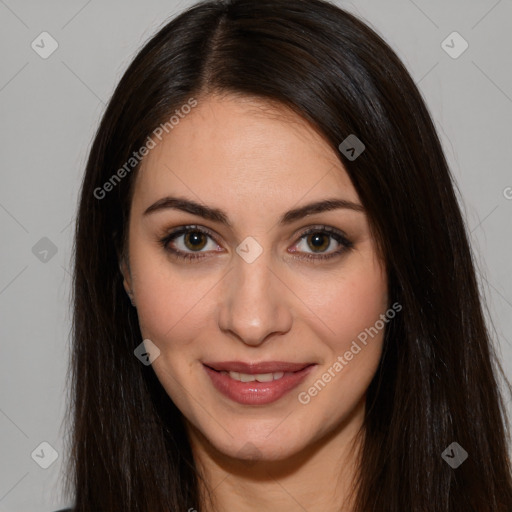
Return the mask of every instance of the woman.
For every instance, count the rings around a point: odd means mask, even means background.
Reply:
[[[497,382],[498,366],[484,321],[470,248],[451,176],[429,113],[412,79],[387,43],[354,16],[322,0],[233,1],[199,3],[163,27],[137,55],[114,92],[92,146],[83,183],[76,228],[74,283],[74,329],[70,419],[73,423],[67,489],[75,497],[75,511],[235,510],[382,511],[512,511],[512,486],[505,413]]]

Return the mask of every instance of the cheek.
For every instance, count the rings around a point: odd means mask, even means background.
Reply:
[[[143,338],[149,338],[161,347],[166,346],[166,350],[173,350],[177,344],[181,348],[197,337],[198,333],[204,328],[204,319],[208,317],[208,312],[211,307],[212,287],[215,283],[211,275],[202,277],[195,274],[193,268],[174,266],[165,252],[141,247],[134,247],[131,257],[132,272],[140,327]]]
[[[318,329],[317,333],[324,345],[322,364],[311,387],[303,390],[308,395],[302,403],[315,397],[316,407],[337,410],[339,402],[345,404],[345,412],[351,410],[363,396],[377,369],[381,355],[385,329],[390,320],[383,321],[381,315],[385,315],[388,308],[388,300],[387,277],[382,265],[378,262],[372,252],[361,252],[359,258],[354,258],[335,275],[330,279],[315,280],[309,279],[310,300],[309,305],[319,320],[314,322]],[[328,392],[322,392],[323,388],[328,387]]]
[[[203,328],[206,317],[211,317],[209,311],[215,308],[216,296],[215,284],[218,284],[219,274],[215,272],[200,273],[193,263],[188,266],[175,267],[164,252],[151,249],[140,244],[131,248],[131,259],[141,334],[146,338],[164,341],[169,338],[176,338],[176,332],[187,330],[177,338],[185,341],[194,337],[190,330]],[[387,305],[387,290],[386,277],[380,265],[369,252],[363,252],[361,257],[353,260],[352,264],[328,276],[319,277],[318,272],[300,272],[300,276],[290,277],[297,296],[307,307],[302,312],[307,318],[313,313],[312,321],[320,323],[325,329],[322,338],[327,336],[334,348],[341,350],[367,328],[374,325],[380,314],[385,312]]]
[[[330,346],[338,352],[344,352],[350,347],[351,341],[355,339],[368,328],[372,327],[386,311],[388,306],[387,277],[382,267],[368,252],[368,257],[354,258],[351,263],[334,274],[329,278],[315,279],[311,276],[303,280],[300,293],[302,297],[308,297],[308,306],[315,314]]]
[[[318,295],[317,307],[316,311],[324,324],[328,326],[328,331],[323,326],[325,349],[322,364],[314,378],[306,387],[301,388],[297,397],[300,403],[306,405],[313,404],[326,430],[335,425],[354,410],[363,398],[376,371],[382,354],[383,339],[386,327],[391,320],[385,316],[388,307],[387,280],[379,265],[367,264],[344,274],[343,278],[334,279],[336,283],[324,288],[326,293]],[[387,320],[383,322],[381,315]]]
[[[179,339],[184,345],[189,337],[193,339],[194,335],[193,330],[200,327],[197,317],[202,314],[206,303],[201,301],[201,297],[208,291],[198,284],[191,288],[185,285],[178,279],[171,279],[163,273],[157,273],[153,270],[146,272],[141,280],[142,284],[139,287],[137,299],[137,308],[142,335],[161,343],[165,343],[172,338],[174,344]],[[187,336],[179,335],[185,330]]]

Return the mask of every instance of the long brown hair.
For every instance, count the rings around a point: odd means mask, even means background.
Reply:
[[[180,412],[161,386],[151,366],[142,365],[132,352],[142,342],[137,316],[123,287],[118,258],[123,252],[136,166],[125,167],[156,127],[193,96],[198,102],[212,92],[240,94],[280,102],[314,125],[338,153],[367,212],[372,232],[386,263],[390,303],[399,302],[404,309],[387,328],[381,362],[368,390],[357,490],[357,511],[415,512],[512,511],[512,489],[507,416],[496,375],[501,372],[484,319],[472,255],[454,184],[432,121],[416,85],[394,52],[374,31],[351,14],[323,0],[236,0],[200,2],[165,25],[140,51],[120,81],[106,109],[92,145],[82,185],[75,235],[73,298],[74,313],[68,420],[71,424],[66,492],[74,496],[76,512],[107,511],[140,512],[201,510],[197,472]],[[352,133],[367,146],[356,160],[345,158],[337,146]],[[455,441],[470,455],[458,468],[452,468],[441,455]],[[111,178],[124,165],[126,171],[118,181]]]

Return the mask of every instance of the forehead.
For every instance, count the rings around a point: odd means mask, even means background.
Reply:
[[[284,202],[294,204],[307,195],[310,200],[338,194],[347,200],[358,201],[357,195],[336,153],[317,131],[302,118],[285,107],[253,98],[209,96],[198,100],[198,104],[175,125],[157,144],[144,158],[135,182],[134,201],[142,207],[166,194],[177,193],[206,202],[211,198],[215,203],[227,202],[235,207],[257,210],[255,202]]]

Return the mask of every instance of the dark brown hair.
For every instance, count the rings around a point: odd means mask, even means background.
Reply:
[[[390,303],[400,302],[404,310],[387,327],[381,361],[368,390],[357,490],[357,511],[363,512],[511,512],[512,490],[507,417],[497,378],[499,366],[485,321],[471,252],[452,177],[427,108],[415,84],[394,52],[371,28],[346,11],[322,0],[236,0],[198,3],[164,26],[140,51],[123,76],[109,102],[91,148],[82,186],[75,233],[73,298],[74,313],[68,420],[72,423],[66,492],[74,495],[76,512],[107,511],[140,512],[201,510],[197,472],[180,413],[162,387],[151,366],[142,365],[132,352],[142,342],[136,312],[125,292],[119,267],[129,217],[132,187],[138,165],[99,199],[97,191],[140,149],[155,128],[192,97],[200,101],[211,93],[244,95],[274,101],[292,109],[319,131],[338,153],[367,212],[372,232],[386,263]],[[355,161],[345,158],[337,148],[349,134],[355,134],[367,147]],[[454,470],[440,455],[455,440],[470,454],[467,460]]]

